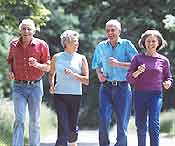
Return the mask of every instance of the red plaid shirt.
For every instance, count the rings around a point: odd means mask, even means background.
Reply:
[[[44,73],[44,72],[34,67],[30,66],[28,61],[30,56],[36,58],[39,63],[49,63],[50,59],[49,49],[47,43],[37,38],[33,38],[30,44],[25,48],[22,47],[20,38],[17,39],[13,40],[10,45],[10,50],[9,55],[7,59],[7,63],[11,65],[12,65],[12,70],[15,76],[15,79],[18,80],[36,80],[42,77]]]

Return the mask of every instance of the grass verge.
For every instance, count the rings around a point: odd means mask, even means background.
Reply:
[[[0,102],[0,146],[11,146],[12,136],[13,123],[14,121],[13,105],[12,101],[1,99]],[[44,137],[49,135],[53,130],[57,130],[55,129],[56,125],[56,116],[54,112],[44,104],[42,104],[41,108],[40,127],[41,137]],[[25,127],[25,143],[28,143],[29,123],[28,110],[27,113]]]

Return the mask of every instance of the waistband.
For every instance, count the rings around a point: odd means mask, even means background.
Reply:
[[[37,79],[39,80],[34,80],[30,81],[26,80],[15,80],[15,83],[20,84],[28,85],[32,85],[40,81],[42,79]]]
[[[114,86],[112,87],[119,86],[124,84],[128,84],[128,81],[106,81],[102,83],[104,84],[102,85],[109,86]]]

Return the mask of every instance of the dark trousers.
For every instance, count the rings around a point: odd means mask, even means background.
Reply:
[[[78,137],[78,119],[81,97],[81,95],[73,95],[59,94],[55,94],[54,97],[56,110],[58,123],[58,131],[57,140],[55,146],[67,146],[69,141],[71,144],[72,142],[76,142]]]

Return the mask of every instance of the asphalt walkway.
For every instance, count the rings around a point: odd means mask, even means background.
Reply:
[[[78,142],[78,146],[99,146],[98,143],[98,130],[80,130],[79,133]],[[161,134],[160,137],[160,146],[175,146],[175,138],[167,137],[165,135]],[[46,138],[42,138],[41,141],[41,146],[54,146],[54,145],[56,138],[56,134],[54,134]],[[128,139],[128,146],[137,146],[137,138],[136,133],[132,132],[129,132]],[[115,142],[116,136],[116,128],[114,125],[114,129],[113,127],[110,132],[110,136],[111,146],[113,146]],[[147,134],[147,146],[149,146],[149,137]]]

